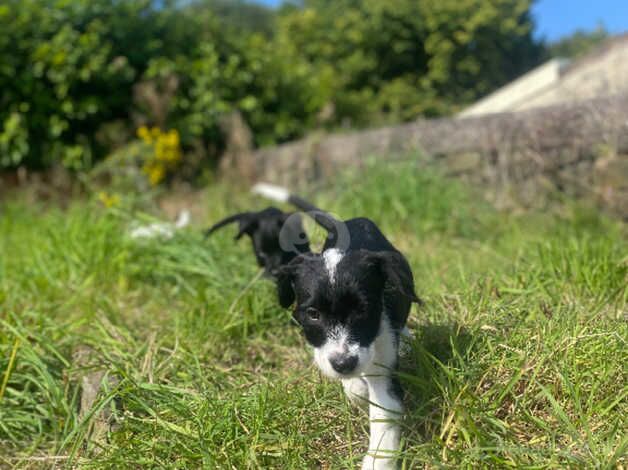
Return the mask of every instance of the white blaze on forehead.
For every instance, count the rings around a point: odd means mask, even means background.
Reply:
[[[334,283],[336,278],[336,271],[338,263],[340,262],[344,255],[344,253],[338,249],[334,248],[327,250],[323,252],[323,256],[326,270],[327,270],[331,283]]]

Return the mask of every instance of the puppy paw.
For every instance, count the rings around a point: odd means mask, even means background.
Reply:
[[[355,378],[342,380],[344,390],[347,397],[354,405],[363,406],[368,403],[369,394],[368,390],[368,386],[366,382],[363,378],[357,377]]]
[[[397,466],[396,467],[395,459],[391,457],[375,457],[372,455],[368,454],[363,458],[361,470],[396,470]]]

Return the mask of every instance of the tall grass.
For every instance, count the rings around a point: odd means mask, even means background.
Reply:
[[[278,307],[272,283],[260,277],[248,242],[234,243],[229,228],[205,242],[199,229],[233,209],[263,207],[263,203],[219,185],[207,190],[208,219],[168,240],[132,241],[125,236],[129,218],[90,201],[77,201],[66,210],[3,202],[0,234],[0,465],[21,468],[70,467],[343,468],[358,464],[366,446],[367,417],[347,404],[338,385],[321,379],[289,314]],[[385,167],[370,166],[363,175],[342,175],[333,186],[310,194],[317,204],[344,217],[364,215],[374,218],[410,260],[425,307],[412,313],[410,325],[415,337],[400,374],[406,390],[407,413],[403,421],[404,450],[400,456],[404,468],[443,467],[610,468],[628,464],[628,389],[626,377],[628,325],[626,320],[628,252],[625,227],[590,210],[573,205],[554,214],[505,214],[493,210],[469,189],[408,164]],[[102,391],[86,410],[80,404],[85,376],[102,379]]]

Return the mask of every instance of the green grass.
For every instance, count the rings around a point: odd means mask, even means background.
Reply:
[[[245,194],[233,195],[225,185],[208,188],[203,204],[208,217],[168,241],[133,242],[124,236],[129,217],[118,210],[107,210],[94,201],[76,201],[64,210],[15,201],[2,203],[0,223],[0,467],[35,468],[69,467],[102,468],[346,468],[359,464],[367,442],[368,416],[353,409],[344,398],[339,384],[321,379],[289,314],[277,306],[272,283],[259,277],[248,242],[233,243],[229,228],[204,243],[199,228],[231,211],[264,205]],[[627,282],[628,250],[625,227],[588,209],[572,205],[552,213],[502,214],[464,187],[405,164],[370,168],[365,176],[342,175],[336,184],[310,194],[316,203],[344,217],[363,215],[373,218],[412,262],[418,292],[427,305],[411,314],[410,326],[416,337],[400,374],[407,393],[402,468],[615,468],[628,465],[628,353]],[[99,371],[104,372],[104,390],[90,408],[81,410],[81,377]]]

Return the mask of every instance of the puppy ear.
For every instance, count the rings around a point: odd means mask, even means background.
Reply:
[[[390,315],[390,319],[393,327],[401,329],[405,324],[410,310],[412,302],[422,303],[415,292],[413,276],[409,265],[404,257],[399,252],[393,251],[375,253],[371,259],[376,264],[383,279],[383,301],[387,310]]]
[[[305,255],[300,255],[296,257],[286,265],[279,267],[276,272],[276,279],[278,298],[280,305],[284,308],[290,307],[295,301],[296,294],[294,285],[298,268],[305,258]]]
[[[405,257],[396,251],[379,252],[375,255],[378,259],[380,268],[386,282],[385,289],[392,291],[401,296],[413,302],[422,303],[415,292],[413,275],[409,265]]]

